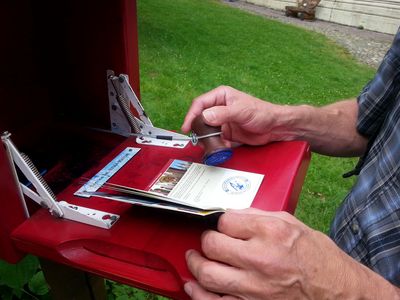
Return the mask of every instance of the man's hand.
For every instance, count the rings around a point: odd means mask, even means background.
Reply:
[[[206,231],[202,237],[202,248],[204,255],[190,249],[186,256],[189,269],[197,280],[185,284],[185,290],[194,300],[229,299],[357,299],[375,299],[374,295],[381,297],[380,286],[388,286],[384,289],[391,292],[391,298],[378,298],[382,299],[394,299],[394,287],[383,279],[342,252],[327,236],[308,227],[286,212],[266,212],[253,209],[239,211],[230,211],[221,216],[218,225],[218,231]]]
[[[227,86],[221,86],[213,90],[194,99],[182,126],[182,132],[188,132],[191,128],[191,123],[196,116],[203,114],[208,125],[215,126],[222,126],[223,137],[225,140],[254,145],[261,145],[272,141],[293,139],[290,137],[285,136],[284,128],[279,128],[278,122],[284,121],[283,106],[275,105],[261,100]]]
[[[223,138],[227,141],[231,141],[253,145],[260,145],[275,141],[305,140],[309,143],[313,151],[326,155],[339,156],[358,156],[364,153],[367,143],[367,139],[359,134],[356,129],[356,123],[358,112],[358,105],[355,99],[342,101],[318,108],[306,105],[292,106],[278,105],[267,102],[226,86],[221,86],[194,99],[181,128],[183,132],[188,132],[191,128],[191,123],[196,116],[202,114],[207,124],[213,126],[222,126]]]

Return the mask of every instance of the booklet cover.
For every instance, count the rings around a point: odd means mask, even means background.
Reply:
[[[163,170],[153,181],[146,190],[142,190],[132,187],[109,183],[104,183],[102,187],[102,191],[88,192],[87,195],[100,197],[145,206],[177,211],[203,216],[225,211],[227,209],[242,209],[250,207],[253,200],[265,175],[212,166],[180,160],[170,160]],[[104,190],[113,191],[110,193],[104,191]]]
[[[190,206],[208,210],[222,209],[223,210],[230,208],[235,209],[241,209],[250,207],[253,200],[263,179],[264,175],[240,171],[179,160],[173,160],[167,169],[156,181],[150,188],[149,191],[171,198],[183,204]]]

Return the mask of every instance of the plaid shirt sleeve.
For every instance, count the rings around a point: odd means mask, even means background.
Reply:
[[[358,131],[370,139],[368,149],[363,157],[358,178],[352,189],[336,212],[335,218],[332,222],[330,236],[340,248],[355,259],[381,275],[395,285],[400,287],[400,31],[398,31],[391,48],[386,55],[374,78],[364,89],[358,98],[359,108],[359,118],[357,124]]]
[[[400,29],[394,39],[392,46],[387,53],[384,58],[373,80],[369,82],[358,97],[359,109],[359,113],[357,127],[359,133],[367,137],[375,136],[380,128],[385,118],[388,109],[390,109],[394,100],[399,92],[400,85],[398,84],[400,71]]]

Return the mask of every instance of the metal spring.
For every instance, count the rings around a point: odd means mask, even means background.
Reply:
[[[56,200],[56,196],[55,195],[46,182],[36,167],[31,160],[26,154],[22,153],[21,154],[21,155],[24,160],[27,164],[28,166],[34,174],[38,179],[43,186],[53,199],[54,201]]]
[[[130,110],[130,103],[129,99],[127,99],[125,95],[123,95],[120,91],[120,85],[121,79],[123,82],[124,78],[122,77],[110,76],[109,79],[114,89],[116,94],[116,98],[119,105],[127,119],[130,124],[131,128],[135,133],[139,133],[141,131],[140,129],[140,125],[134,118]]]
[[[124,96],[121,94],[117,94],[117,96],[116,97],[121,108],[128,119],[130,125],[136,134],[140,132],[140,128],[136,121],[134,119],[131,112],[130,113],[129,103],[129,99],[128,99]]]

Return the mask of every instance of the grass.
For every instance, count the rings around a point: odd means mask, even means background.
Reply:
[[[319,34],[276,22],[235,9],[213,0],[138,0],[138,14],[141,78],[141,96],[143,104],[156,126],[178,130],[189,106],[193,98],[221,84],[232,86],[262,99],[281,104],[297,104],[304,103],[320,106],[337,100],[356,96],[364,85],[374,74],[373,70],[356,62],[345,50]],[[351,169],[355,163],[355,159],[340,159],[314,155],[308,173],[296,214],[298,218],[313,228],[327,232],[335,210],[353,183],[352,179],[342,179],[340,175]],[[116,283],[108,282],[109,299],[121,300],[126,299],[165,299]],[[8,266],[0,265],[4,274],[0,281],[0,293],[5,281]],[[24,265],[20,264],[15,273],[20,269],[32,269],[32,260],[28,260]],[[33,282],[41,282],[39,278]]]
[[[371,76],[371,70],[359,65],[340,48],[336,46],[322,35],[272,21],[223,5],[217,1],[183,0],[174,1],[140,0],[138,4],[142,98],[148,111],[158,126],[178,129],[188,106],[192,99],[202,93],[222,84],[229,85],[263,99],[286,104],[305,103],[320,105],[342,98],[354,96]]]

